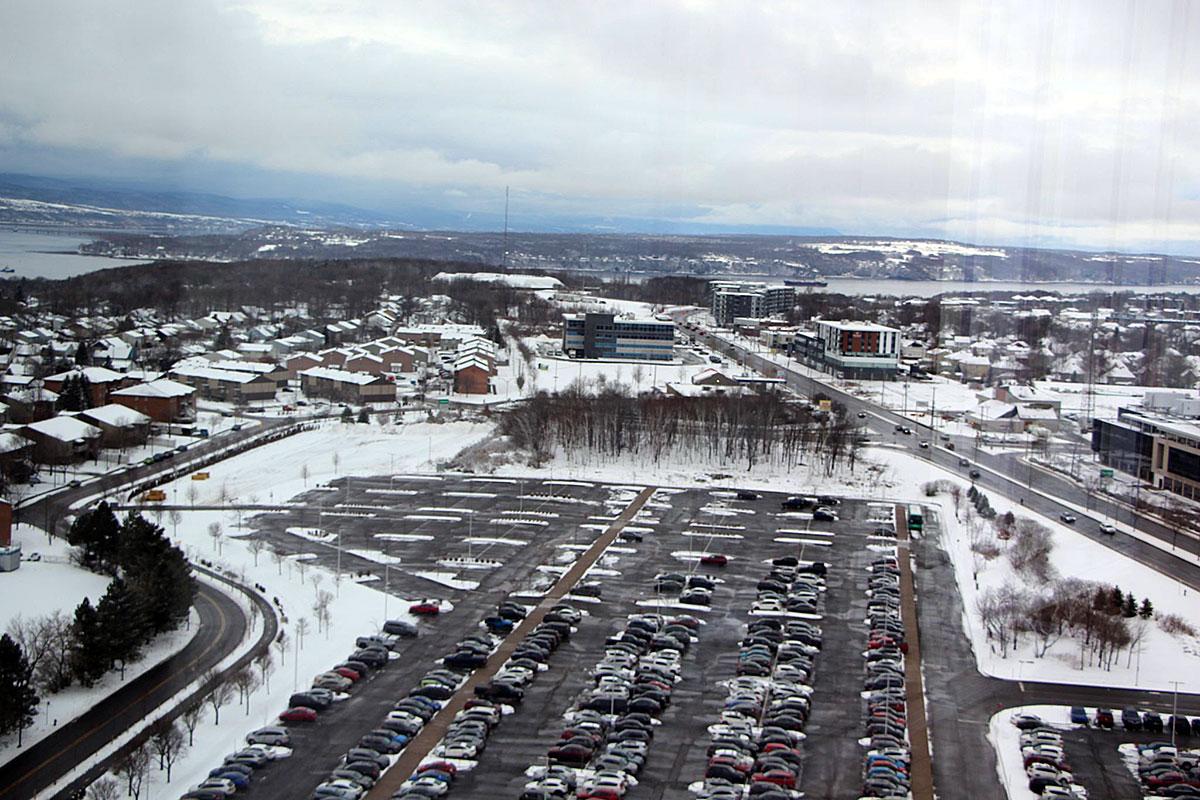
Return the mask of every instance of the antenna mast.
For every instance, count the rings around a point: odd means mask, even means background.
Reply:
[[[504,221],[503,244],[503,258],[502,265],[507,271],[508,265],[508,235],[509,213],[509,188],[506,184]]]

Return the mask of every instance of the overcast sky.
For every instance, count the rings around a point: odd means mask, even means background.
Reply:
[[[41,174],[102,175],[245,196],[299,196],[385,208],[408,203],[496,212],[511,185],[516,228],[521,212],[684,219],[727,225],[825,226],[856,233],[940,235],[970,241],[1196,250],[1200,235],[1200,5],[1183,0],[1155,2],[791,2],[756,4],[707,0],[514,3],[159,0],[6,0],[0,8],[0,169]]]

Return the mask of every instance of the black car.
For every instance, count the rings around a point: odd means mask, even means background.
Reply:
[[[736,499],[748,501],[759,499],[759,495],[754,492],[746,490],[739,490],[736,494]]]
[[[815,504],[811,498],[800,496],[791,496],[781,502],[781,508],[784,510],[803,510]]]
[[[976,469],[973,469],[968,472],[970,478],[974,480],[979,479],[981,475],[980,471]]]
[[[299,707],[303,707],[318,711],[324,710],[331,705],[331,701],[325,698],[306,692],[294,693],[289,697],[288,704],[288,708]]]

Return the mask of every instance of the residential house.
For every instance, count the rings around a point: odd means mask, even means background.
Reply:
[[[32,453],[35,461],[46,464],[64,464],[97,458],[102,436],[101,430],[73,416],[60,415],[26,425],[20,433],[34,443]]]
[[[169,423],[195,420],[195,398],[196,390],[191,386],[168,379],[160,379],[145,383],[138,384],[114,391],[111,396],[112,401],[142,413],[157,422]]]
[[[79,419],[100,429],[102,433],[101,442],[102,447],[117,448],[137,447],[144,444],[149,438],[151,417],[118,402],[106,405],[81,411],[78,415]]]

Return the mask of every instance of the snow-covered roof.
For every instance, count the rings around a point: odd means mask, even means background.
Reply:
[[[101,430],[74,417],[61,415],[52,418],[29,424],[26,428],[47,437],[66,442],[70,442],[97,437],[102,434]]]
[[[450,282],[462,280],[468,280],[485,283],[493,283],[506,285],[515,288],[533,290],[556,289],[561,288],[565,285],[557,278],[550,276],[541,276],[507,273],[483,272],[463,272],[459,273],[441,272],[434,276],[432,280]]]
[[[994,400],[989,400],[979,404],[970,414],[979,419],[999,419],[1011,416],[1015,413],[1017,407],[1012,404]]]
[[[188,366],[177,366],[171,369],[172,374],[177,376],[234,383],[248,383],[260,379],[259,374],[248,372],[238,372],[208,367]]]
[[[355,372],[325,367],[314,367],[298,372],[298,375],[358,385],[366,385],[379,380],[378,376],[371,375],[366,373]]]
[[[110,396],[141,397],[156,397],[163,398],[189,396],[195,392],[194,388],[178,382],[165,378],[128,387],[112,392]]]
[[[85,410],[79,413],[86,418],[93,419],[113,427],[128,427],[150,423],[150,418],[144,414],[126,406],[118,404],[108,404]]]
[[[493,369],[492,364],[485,358],[477,354],[472,353],[463,356],[455,360],[453,367],[455,372],[461,371],[474,366],[482,369],[490,374]]]
[[[104,367],[89,366],[70,370],[47,377],[46,380],[55,381],[62,381],[69,377],[81,375],[87,378],[90,383],[107,383],[122,380],[124,375]]]
[[[4,432],[0,434],[0,454],[6,454],[19,451],[34,444],[30,440],[14,432]]]

